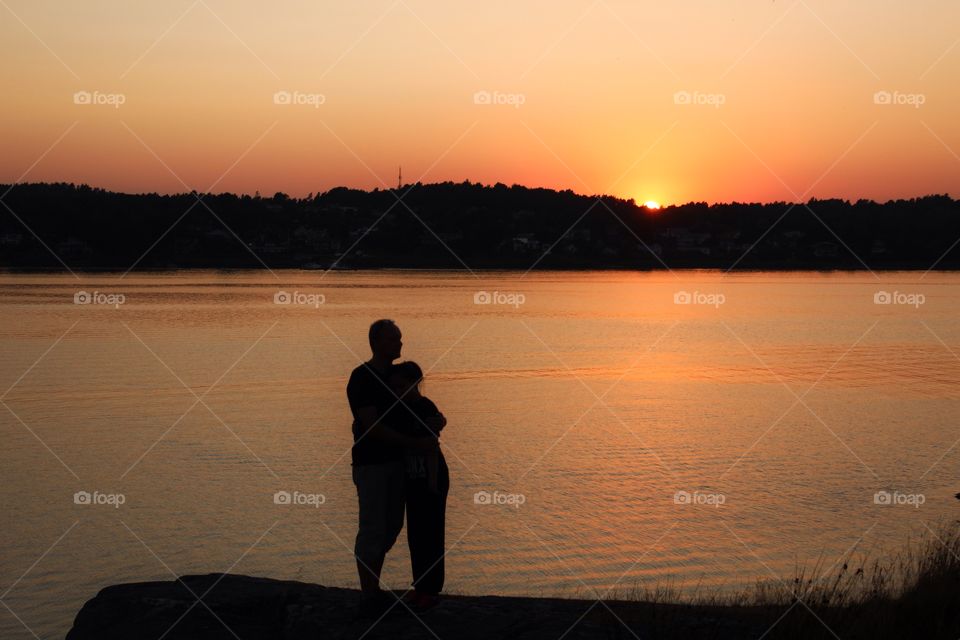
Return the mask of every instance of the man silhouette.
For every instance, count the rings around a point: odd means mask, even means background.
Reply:
[[[354,549],[362,595],[361,614],[377,616],[391,604],[391,599],[380,587],[380,577],[386,554],[392,547],[403,525],[404,513],[404,453],[409,449],[427,453],[437,452],[438,439],[405,436],[395,431],[381,420],[398,399],[388,384],[387,377],[392,362],[400,357],[402,346],[402,334],[392,319],[380,319],[371,324],[368,334],[372,357],[352,371],[346,391],[353,418],[352,477],[358,493],[359,520]],[[441,415],[434,426],[437,431],[447,422]]]

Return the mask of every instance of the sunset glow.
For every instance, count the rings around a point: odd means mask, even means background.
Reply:
[[[575,638],[960,639],[960,441],[957,430],[960,332],[960,1],[793,0],[743,1],[526,0],[521,2],[164,0],[0,0],[0,419],[6,535],[0,573],[14,578],[0,597],[0,639],[297,637],[484,639],[509,633],[530,640]]]
[[[954,108],[960,97],[960,48],[954,47],[960,4],[921,0],[909,6],[865,1],[734,4],[536,2],[478,7],[424,0],[350,4],[267,4],[221,0],[129,4],[106,0],[66,4],[10,0],[0,10],[0,51],[7,98],[0,107],[4,152],[0,158],[0,181],[72,181],[120,191],[168,193],[192,189],[303,196],[340,185],[369,189],[395,186],[399,164],[405,181],[503,182],[629,197],[638,185],[657,183],[659,201],[771,201],[829,197],[886,199],[958,191],[960,131]],[[921,33],[908,47],[890,47],[909,33]]]

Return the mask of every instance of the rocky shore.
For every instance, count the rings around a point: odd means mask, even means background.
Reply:
[[[748,607],[703,607],[635,602],[605,602],[583,599],[481,596],[447,596],[438,607],[418,616],[399,602],[379,620],[358,617],[359,591],[298,582],[228,574],[185,575],[178,580],[122,584],[106,587],[83,605],[66,640],[209,639],[271,640],[388,638],[398,640],[428,638],[444,640],[508,638],[522,640],[544,639],[643,638],[757,638],[766,631],[765,616],[751,615]]]

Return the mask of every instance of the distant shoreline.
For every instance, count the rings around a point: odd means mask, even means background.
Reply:
[[[271,197],[222,194],[131,195],[66,183],[17,184],[3,200],[13,214],[0,217],[0,269],[88,271],[167,271],[181,269],[298,269],[360,271],[389,269],[499,271],[677,271],[711,269],[729,271],[939,271],[960,269],[960,202],[944,194],[885,202],[812,199],[805,203],[691,203],[654,210],[622,198],[499,184],[489,186],[467,182],[407,185],[406,189],[365,191],[340,187],[300,200],[279,192]]]
[[[811,267],[805,268],[796,266],[739,268],[734,270],[717,267],[700,267],[688,266],[665,268],[636,268],[616,266],[606,267],[554,267],[531,270],[519,267],[481,267],[468,269],[462,268],[426,267],[339,267],[332,269],[281,266],[268,268],[251,266],[238,267],[198,266],[154,267],[128,271],[118,267],[88,267],[71,269],[76,274],[96,274],[141,275],[155,273],[171,274],[181,272],[223,272],[230,273],[275,271],[305,273],[313,272],[326,273],[408,272],[423,273],[582,273],[601,272],[634,273],[708,272],[732,275],[750,273],[898,273],[956,273],[960,272],[960,266],[931,268],[917,265],[866,267]],[[24,266],[20,267],[2,266],[0,274],[61,274],[70,276],[70,272],[63,269]]]

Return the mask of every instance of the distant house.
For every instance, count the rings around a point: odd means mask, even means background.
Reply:
[[[439,238],[446,243],[451,243],[458,242],[462,240],[464,236],[462,231],[455,231],[451,232],[442,232],[438,233]]]
[[[827,241],[822,241],[813,245],[814,255],[816,257],[837,257],[839,253],[839,247],[836,243]]]
[[[85,242],[76,238],[71,237],[66,240],[61,242],[57,246],[57,254],[70,258],[87,257],[93,254],[93,249]]]
[[[709,255],[710,251],[709,247],[700,246],[712,237],[709,232],[695,232],[683,227],[672,227],[665,230],[658,235],[663,240],[673,240],[678,252],[685,253],[698,253],[704,255]]]
[[[514,253],[528,253],[541,251],[542,243],[534,238],[534,234],[530,233],[527,233],[512,237],[512,249]]]
[[[208,240],[211,240],[229,242],[234,241],[232,235],[223,229],[214,229],[203,234],[203,237]]]
[[[722,240],[731,241],[739,239],[743,233],[739,230],[730,230],[722,231],[716,234],[717,238]]]
[[[287,252],[287,247],[273,242],[268,242],[257,249],[261,252],[268,255],[277,255],[282,254]]]
[[[329,245],[329,239],[326,230],[310,228],[304,226],[300,226],[293,232],[293,238],[299,245],[312,250],[322,250]]]
[[[647,245],[641,244],[637,245],[639,251],[644,252],[642,253],[650,252],[657,256],[663,256],[663,250],[662,246],[658,243],[652,243]]]

